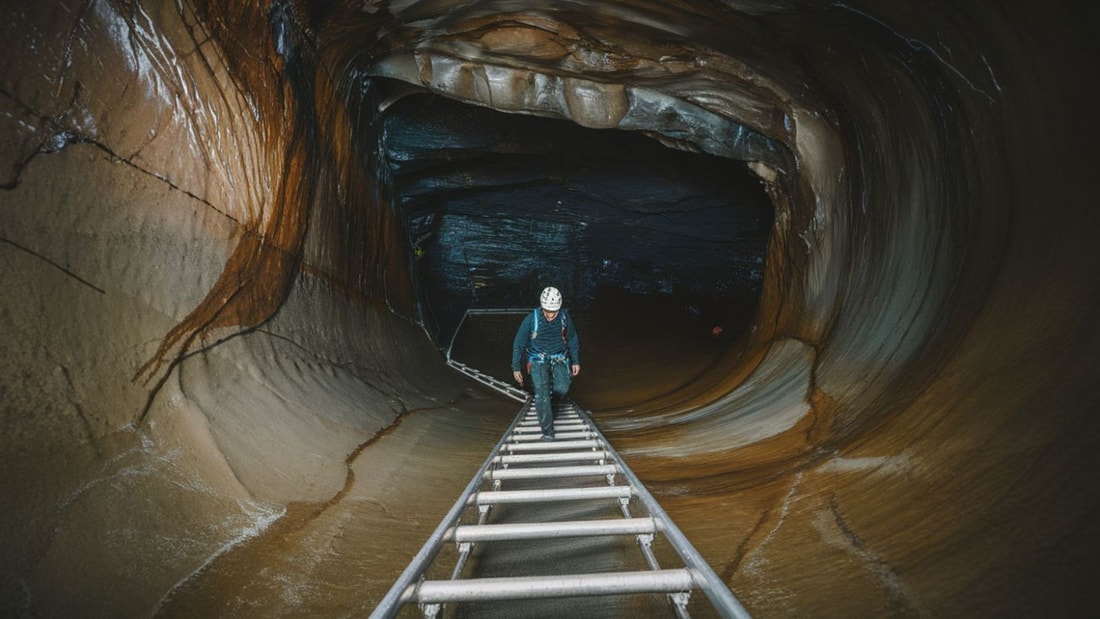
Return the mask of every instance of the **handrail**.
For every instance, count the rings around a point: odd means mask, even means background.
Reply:
[[[493,377],[485,374],[460,362],[448,359],[447,365],[454,368],[473,379],[511,398],[524,403],[530,395],[528,393],[520,389]]]
[[[479,309],[467,309],[452,334],[450,342],[445,352],[446,363],[451,367],[506,396],[521,402],[525,402],[529,396],[527,392],[501,380],[479,371],[452,358],[453,347],[458,334],[469,315],[512,314],[526,313],[531,309],[509,308],[483,308]]]
[[[450,362],[452,358],[452,352],[456,337],[465,321],[468,316],[472,314],[479,315],[502,314],[520,314],[532,311],[530,308],[470,308],[465,311],[462,317],[452,333],[451,338],[445,353],[447,361]]]

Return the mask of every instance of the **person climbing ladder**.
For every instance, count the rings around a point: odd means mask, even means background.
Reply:
[[[568,393],[572,377],[579,375],[580,369],[578,337],[572,320],[566,311],[561,310],[562,296],[559,290],[553,287],[545,287],[540,296],[540,306],[527,315],[521,324],[513,341],[512,363],[513,377],[521,387],[524,383],[521,363],[526,362],[534,393],[535,408],[542,431],[542,440],[547,441],[554,438],[553,419],[553,400],[560,401]]]

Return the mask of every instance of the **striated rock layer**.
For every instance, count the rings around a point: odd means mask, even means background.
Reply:
[[[1032,7],[977,0],[884,7],[880,3],[646,1],[156,2],[64,0],[4,8],[0,115],[0,343],[0,610],[12,616],[349,615],[369,611],[435,525],[508,422],[515,405],[465,383],[442,365],[447,321],[426,311],[426,301],[459,308],[468,299],[521,300],[541,283],[538,272],[505,269],[506,253],[432,271],[417,261],[452,249],[447,238],[422,236],[420,213],[458,213],[483,247],[526,226],[535,241],[568,229],[585,258],[559,265],[578,301],[602,285],[645,294],[586,298],[584,372],[575,390],[668,510],[752,612],[760,616],[1065,616],[1087,609],[1100,541],[1095,373],[1099,269],[1090,170],[1096,131],[1084,112],[1097,102],[1092,12],[1062,2]],[[432,118],[431,107],[402,107],[426,93],[508,114],[568,121],[585,130],[633,132],[669,149],[668,168],[687,165],[670,153],[714,157],[756,176],[774,206],[766,247],[745,235],[660,202],[669,196],[717,199],[692,183],[603,187],[595,196],[576,167],[548,166],[563,188],[593,202],[635,199],[622,217],[667,217],[670,236],[713,244],[715,264],[684,250],[660,287],[645,283],[678,244],[645,241],[649,255],[610,235],[584,237],[562,220],[612,226],[615,210],[503,209],[504,189],[539,179],[537,158],[505,173],[483,161],[439,167],[483,152],[538,154],[531,124],[505,124],[492,140],[474,129],[454,149],[445,133],[411,132],[392,142],[395,118]],[[728,337],[704,339],[676,311],[701,296],[714,302]],[[762,271],[728,283],[715,266],[751,264],[761,250]],[[633,258],[611,277],[590,268],[603,251]],[[476,189],[493,209],[455,201],[458,189]],[[733,303],[716,289],[757,293]],[[586,611],[617,617],[614,605]]]

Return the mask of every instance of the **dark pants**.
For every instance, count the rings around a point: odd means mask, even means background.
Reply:
[[[533,389],[536,412],[543,434],[553,435],[553,419],[554,415],[551,396],[555,398],[560,402],[561,398],[566,395],[570,387],[571,375],[568,360],[559,362],[541,361],[534,359],[530,365],[530,371]]]

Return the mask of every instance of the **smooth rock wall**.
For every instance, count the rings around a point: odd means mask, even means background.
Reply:
[[[0,614],[7,616],[149,616],[197,572],[283,517],[290,503],[327,502],[345,486],[351,454],[413,409],[437,408],[458,395],[463,385],[443,369],[437,352],[417,325],[393,316],[383,304],[339,288],[320,270],[300,277],[278,315],[252,328],[224,328],[201,340],[188,355],[151,376],[138,374],[170,331],[205,301],[243,237],[262,224],[276,187],[267,162],[282,156],[245,93],[235,86],[212,41],[200,38],[203,54],[196,53],[194,14],[179,15],[173,3],[57,2],[6,8],[2,34],[6,41],[0,99],[4,189],[0,190],[0,436]],[[458,492],[469,474],[433,471],[448,493]]]

